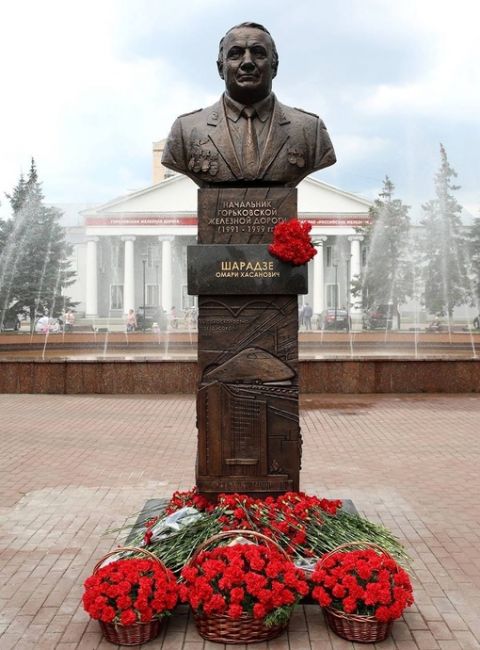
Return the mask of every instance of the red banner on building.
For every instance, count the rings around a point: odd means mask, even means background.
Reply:
[[[147,227],[156,226],[197,226],[198,221],[196,216],[191,215],[187,216],[147,215],[136,214],[125,216],[110,216],[86,217],[85,222],[85,226],[143,226]],[[361,227],[372,223],[367,214],[364,216],[359,215],[353,216],[309,216],[300,215],[300,219],[307,219],[313,226],[330,227]]]
[[[197,226],[197,216],[176,216],[154,215],[129,215],[127,216],[86,217],[85,222],[86,226]]]
[[[371,223],[371,219],[367,216],[356,216],[352,217],[342,216],[322,216],[314,217],[316,216],[300,217],[310,222],[313,226],[332,227],[339,227],[343,226],[348,227],[362,227]]]

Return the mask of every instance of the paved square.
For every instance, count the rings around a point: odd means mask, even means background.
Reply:
[[[102,639],[95,622],[89,620],[81,606],[82,582],[100,556],[119,542],[117,534],[103,535],[108,528],[122,525],[127,516],[140,510],[147,498],[169,496],[173,490],[190,488],[194,482],[195,434],[195,404],[193,396],[119,396],[0,395],[2,430],[0,437],[0,514],[1,518],[0,595],[0,650],[90,650],[116,648]],[[480,395],[306,395],[301,399],[304,446],[301,489],[324,496],[351,498],[362,515],[385,524],[401,538],[414,560],[415,606],[393,625],[393,638],[377,646],[383,649],[480,649]],[[288,634],[270,643],[251,646],[263,650],[339,649],[356,647],[329,634],[316,607],[308,606],[296,610]],[[153,650],[208,650],[224,646],[202,642],[184,610],[174,617],[161,637],[145,646]]]

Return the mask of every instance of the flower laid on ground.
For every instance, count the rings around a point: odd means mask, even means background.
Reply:
[[[199,494],[196,485],[194,488],[188,491],[178,491],[174,492],[165,510],[165,514],[168,515],[184,507],[193,507],[200,511],[207,510],[211,504],[209,502],[204,496]]]
[[[320,527],[324,520],[324,512],[334,516],[343,503],[339,500],[322,499],[299,492],[288,492],[275,498],[257,499],[244,495],[233,494],[221,495],[218,500],[218,506],[225,511],[220,517],[220,521],[223,525],[221,530],[241,529],[256,530],[271,538],[292,554],[297,554],[306,557],[313,555],[313,551],[308,539],[308,525],[316,522]]]
[[[301,222],[297,219],[291,219],[291,220],[280,222],[275,226],[273,233],[273,242],[269,245],[268,249],[270,253],[285,262],[289,262],[293,265],[302,265],[306,263],[316,255],[317,251],[311,239],[310,232],[312,225],[306,221]]]
[[[343,552],[334,553],[319,561],[311,579],[313,584],[312,597],[323,607],[329,607],[350,614],[375,617],[378,621],[386,622],[400,617],[405,608],[413,604],[413,591],[409,576],[393,559],[372,549]]]
[[[191,557],[198,545],[213,535],[226,530],[252,530],[263,533],[289,553],[297,564],[303,564],[304,558],[318,558],[342,544],[358,540],[373,542],[384,548],[401,563],[408,564],[408,558],[400,542],[384,527],[342,509],[342,501],[325,499],[299,492],[289,492],[274,498],[257,499],[241,494],[222,494],[213,502],[209,502],[194,489],[188,492],[174,493],[164,512],[152,527],[152,518],[128,541],[136,545],[148,545],[148,549],[161,559],[163,563],[174,571],[179,572]]]
[[[182,601],[188,602],[199,615],[223,614],[234,619],[239,619],[246,614],[258,619],[265,619],[266,625],[281,624],[287,621],[295,604],[309,591],[303,572],[276,549],[254,544],[239,543],[232,546],[218,547],[210,551],[202,551],[191,563],[184,567],[181,573],[183,581],[180,585],[180,596]]]
[[[85,610],[92,618],[107,623],[115,623],[127,626],[140,622],[146,623],[156,618],[160,619],[171,612],[177,604],[178,598],[178,587],[175,577],[172,572],[161,567],[159,563],[150,559],[125,558],[112,562],[98,570],[84,582],[83,606]]]

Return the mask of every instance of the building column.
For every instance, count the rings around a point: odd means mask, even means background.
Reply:
[[[358,303],[358,298],[352,295],[351,285],[352,281],[359,278],[361,273],[360,243],[365,238],[361,235],[348,236],[350,243],[350,266],[349,289],[351,308],[352,315],[359,315],[361,312],[361,307]]]
[[[124,314],[128,314],[129,309],[135,309],[135,287],[134,264],[134,246],[135,236],[123,236],[121,238],[124,243]]]
[[[325,301],[324,294],[325,296],[324,277],[324,243],[328,238],[325,236],[315,237],[315,240],[318,244],[317,249],[317,253],[313,259],[313,314],[319,314],[325,309]]]
[[[172,245],[173,237],[159,237],[159,240],[162,244],[161,278],[161,306],[169,313],[173,305],[172,304]]]
[[[86,263],[86,293],[85,306],[86,316],[92,318],[98,317],[98,293],[97,284],[98,280],[97,267],[97,242],[99,241],[99,237],[89,237],[87,240]]]

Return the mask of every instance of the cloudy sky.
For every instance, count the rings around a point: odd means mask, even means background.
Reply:
[[[339,159],[335,166],[315,175],[318,179],[374,199],[386,174],[394,181],[398,196],[411,205],[413,218],[421,216],[421,203],[433,195],[433,177],[439,165],[439,144],[443,142],[462,188],[456,194],[466,211],[466,221],[480,215],[480,2],[476,0],[336,0],[271,0],[235,2],[231,0],[87,0],[75,3],[62,0],[5,1],[0,4],[1,99],[0,104],[0,213],[8,215],[8,203],[4,198],[34,155],[48,202],[102,202],[151,183],[151,142],[165,137],[176,115],[213,103],[223,89],[215,64],[219,39],[230,26],[248,20],[264,23],[274,36],[281,60],[274,88],[281,101],[322,115],[331,135]]]

